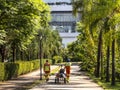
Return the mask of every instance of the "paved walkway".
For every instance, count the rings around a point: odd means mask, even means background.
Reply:
[[[70,81],[70,83],[64,84],[63,81],[59,81],[61,82],[59,84],[55,84],[54,81],[55,75],[51,76],[49,82],[47,83],[37,85],[31,89],[29,90],[103,90],[100,86],[95,83],[87,76],[84,76],[86,75],[82,72],[79,72],[79,66],[75,65],[73,66],[72,67]]]
[[[3,82],[0,82],[0,90],[25,90],[28,86],[29,88],[29,85],[33,84],[34,81],[39,80],[40,76],[40,71],[38,70],[35,71],[24,75],[22,75],[19,77],[18,78]],[[52,66],[51,69],[53,69],[59,66]]]
[[[87,76],[85,76],[83,72],[79,72],[79,66],[75,65],[73,66],[72,67],[70,81],[70,83],[64,84],[61,80],[61,83],[57,84],[54,83],[55,74],[54,76],[53,74],[50,78],[49,82],[47,83],[39,84],[32,88],[33,89],[28,89],[30,90],[104,90],[95,83]],[[40,74],[38,69],[37,71],[31,72],[33,73],[26,74],[21,76],[16,79],[8,80],[10,81],[0,82],[0,90],[27,90],[26,87],[31,86],[29,85],[33,84],[34,81],[39,80],[40,76],[39,76]],[[58,66],[52,66],[52,69],[56,68]]]

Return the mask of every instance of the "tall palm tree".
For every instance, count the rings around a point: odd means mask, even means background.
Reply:
[[[88,0],[90,1],[84,0],[73,0],[73,9],[74,13],[76,13],[80,11],[81,9],[82,17],[82,21],[87,27],[88,25],[87,29],[89,30],[89,34],[91,34],[91,30],[93,29],[89,28],[94,24],[92,24],[93,22],[96,23],[96,26],[101,28],[98,29],[100,30],[98,42],[98,53],[97,58],[96,73],[97,71],[96,76],[99,77],[100,71],[100,63],[101,53],[102,47],[101,49],[102,40],[101,42],[102,38],[102,33],[103,33],[102,31],[104,30],[104,33],[108,33],[110,29],[109,28],[111,28],[111,26],[115,26],[116,22],[118,23],[117,21],[119,20],[118,17],[116,18],[113,17],[116,16],[120,11],[120,8],[118,7],[120,2],[120,0],[110,1],[111,0],[106,1],[108,0],[94,0],[94,3],[93,0]],[[115,45],[114,47],[115,43],[115,41],[113,38],[112,45],[112,72],[112,83],[114,86],[115,79],[114,81],[115,77],[115,60],[114,62],[115,58]],[[106,56],[108,56],[107,59],[107,70],[109,70],[109,55]],[[98,26],[100,21],[104,23],[100,26]],[[111,23],[115,25],[111,25],[110,22],[110,21],[114,21]],[[109,51],[109,47],[111,46],[108,46],[108,48],[107,52]],[[109,73],[110,72],[107,72],[107,76]],[[108,27],[108,28],[107,30],[105,27]],[[113,18],[115,19],[113,20],[112,18]],[[113,30],[115,29],[113,28],[112,28]],[[87,30],[86,34],[88,32]],[[106,53],[109,54],[111,53]],[[104,28],[104,24],[105,26]]]

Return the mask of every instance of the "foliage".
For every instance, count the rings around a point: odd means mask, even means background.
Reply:
[[[120,13],[120,0],[79,0],[72,0],[73,2],[73,10],[74,14],[81,13],[82,15],[81,21],[79,22],[77,26],[78,32],[80,32],[80,34],[78,37],[77,41],[72,44],[69,48],[72,52],[79,53],[80,57],[82,61],[82,69],[90,72],[93,74],[97,73],[96,77],[97,76],[100,76],[102,80],[109,78],[108,82],[110,80],[111,80],[111,84],[114,85],[115,85],[115,78],[117,77],[118,80],[119,76],[119,63],[117,63],[119,60],[119,54],[120,56],[119,47],[119,41],[120,27],[119,23],[120,21],[119,17]],[[76,51],[77,50],[79,51]],[[115,75],[116,73],[116,76]]]
[[[120,83],[118,82],[117,81],[115,86],[111,86],[111,83],[110,82],[106,82],[100,79],[101,78],[96,78],[94,75],[89,73],[89,75],[88,73],[89,77],[93,79],[94,81],[95,82],[99,84],[103,89],[108,90],[119,90],[120,87]]]
[[[6,58],[7,58],[12,55],[13,62],[16,58],[16,56],[15,56],[17,52],[15,51],[17,50],[21,52],[25,51],[31,43],[40,28],[47,26],[50,19],[49,12],[50,14],[49,9],[48,5],[47,5],[41,0],[22,0],[17,1],[11,0],[10,1],[8,0],[4,1],[0,0],[0,31],[1,29],[0,33],[3,33],[2,36],[0,34],[0,42],[1,44],[0,49],[2,52],[1,51],[2,61],[3,63]],[[8,55],[7,51],[11,52],[13,52]],[[6,52],[6,56],[5,54]]]
[[[47,28],[46,31],[44,28],[44,31],[42,33],[43,37],[42,41],[43,45],[42,43],[43,47],[42,45],[43,50],[42,48],[43,52],[43,57],[46,58],[51,58],[55,55],[61,54],[60,53],[60,48],[62,44],[62,41],[60,36],[58,32],[56,31],[50,30],[52,29]]]
[[[4,1],[0,0],[0,41],[0,48],[1,54],[0,52],[1,57],[0,57],[2,62],[5,62],[5,60],[15,62],[13,61],[20,60],[31,60],[39,58],[39,44],[40,40],[39,40],[41,34],[43,36],[42,41],[42,54],[43,58],[50,58],[54,56],[54,55],[58,55],[59,48],[60,48],[62,44],[60,43],[62,42],[58,32],[51,30],[50,26],[49,28],[50,15],[50,11],[48,5],[46,4],[41,0],[22,0],[16,1],[12,0],[10,1],[8,0]],[[38,35],[39,33],[40,35]]]
[[[0,30],[0,45],[4,44],[5,43],[4,38],[5,36],[6,38],[6,34],[4,30]]]
[[[68,53],[67,53],[69,58],[70,58],[72,62],[81,61],[82,60],[81,57],[80,52],[79,54],[80,46],[78,44],[77,40],[76,42],[74,42],[70,44],[66,47],[68,47]],[[74,47],[75,47],[75,48],[74,49]]]
[[[2,63],[0,63],[1,68],[0,71],[0,81],[3,81],[4,80],[5,72],[4,64]]]
[[[0,81],[11,79],[12,77],[16,77],[23,74],[30,72],[39,68],[39,64],[40,65],[38,60],[35,60],[31,61],[23,61],[25,62],[21,61],[13,63],[9,62],[11,63],[0,63],[1,67],[1,68],[0,71],[1,69],[0,77]]]
[[[13,63],[4,63],[5,67],[4,66],[5,70],[5,74],[4,78],[6,78],[3,80],[7,80],[13,78],[11,77],[16,77],[18,72],[17,70],[19,69],[19,64]]]
[[[63,58],[60,56],[54,56],[53,59],[53,64],[58,63],[62,63],[63,62]]]

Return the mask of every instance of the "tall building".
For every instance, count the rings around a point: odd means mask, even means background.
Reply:
[[[76,21],[77,23],[80,19],[80,15],[79,13],[78,17],[73,16],[72,11],[72,5],[71,0],[44,0],[44,2],[48,4],[50,6],[51,10],[52,19],[50,23],[50,24],[54,30],[58,30],[59,33],[62,39],[62,42],[65,47],[70,43],[76,40],[79,33],[77,32],[76,31]]]

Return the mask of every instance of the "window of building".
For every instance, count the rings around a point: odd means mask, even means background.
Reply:
[[[52,22],[51,20],[50,24],[54,30],[57,30],[61,33],[71,33],[76,32],[75,29],[76,23],[79,19],[74,17],[72,14],[72,11],[71,13],[67,13],[63,12],[62,14],[61,12],[59,13],[57,12],[55,13],[56,12],[52,13]]]

